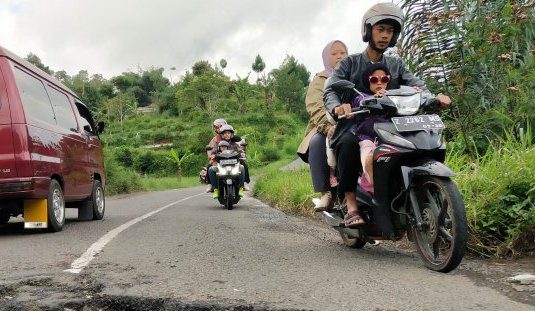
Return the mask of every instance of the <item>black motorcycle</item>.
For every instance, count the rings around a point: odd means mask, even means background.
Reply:
[[[376,240],[399,240],[406,234],[410,241],[415,242],[418,251],[426,266],[435,271],[448,272],[456,268],[460,263],[464,255],[467,238],[467,227],[465,207],[461,196],[454,182],[450,178],[455,173],[444,164],[446,147],[440,138],[444,125],[439,116],[435,114],[426,115],[416,114],[422,109],[435,106],[437,102],[431,94],[419,92],[413,88],[403,86],[399,89],[389,90],[381,97],[362,100],[359,108],[354,109],[353,114],[378,114],[390,117],[392,122],[376,123],[373,128],[378,137],[378,143],[373,155],[374,195],[369,193],[358,187],[356,193],[359,209],[364,215],[367,224],[356,229],[346,228],[343,218],[347,211],[345,203],[336,204],[333,210],[322,212],[325,221],[339,232],[345,244],[353,248],[361,248],[368,242],[372,243]],[[353,96],[358,92],[350,81],[338,81],[332,86],[338,93]],[[351,121],[341,116],[338,125]],[[359,161],[359,156],[355,156],[355,161]]]

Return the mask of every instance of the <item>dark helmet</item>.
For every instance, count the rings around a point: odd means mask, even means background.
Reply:
[[[221,147],[226,146],[229,150],[231,146],[230,147],[230,143],[224,140],[220,142],[219,142],[218,146],[218,150],[221,151]]]
[[[217,127],[222,126],[227,124],[226,120],[222,119],[217,119],[213,121],[213,127]]]
[[[219,134],[221,134],[226,131],[230,131],[233,135],[234,133],[234,128],[230,125],[227,124],[222,126],[221,127],[219,130]]]
[[[371,39],[371,34],[372,26],[380,22],[386,22],[394,26],[394,33],[392,38],[389,44],[389,47],[394,47],[396,44],[400,34],[403,22],[403,13],[399,6],[392,3],[378,3],[366,11],[363,17],[361,30],[364,43],[365,42],[369,42]]]

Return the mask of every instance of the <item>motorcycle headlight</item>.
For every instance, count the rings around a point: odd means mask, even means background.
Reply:
[[[400,115],[412,115],[418,112],[421,102],[421,95],[422,94],[418,93],[413,95],[407,96],[389,96],[389,98],[395,105],[397,109],[397,113]]]
[[[241,166],[237,165],[233,167],[231,173],[231,174],[237,176],[235,175],[240,175],[240,167]]]
[[[413,143],[406,139],[399,136],[393,134],[385,130],[381,129],[376,129],[377,132],[383,141],[399,146],[404,147],[410,149],[416,149],[416,147]]]

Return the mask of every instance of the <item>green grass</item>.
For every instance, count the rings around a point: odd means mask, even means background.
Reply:
[[[279,171],[280,166],[274,166],[267,168],[263,176],[259,177],[254,188],[253,194],[263,201],[285,212],[309,216],[313,215],[312,200],[314,196],[312,182],[308,168],[301,169],[294,171]]]
[[[182,177],[180,181],[178,180],[176,176],[172,177],[152,177],[148,176],[146,177],[141,177],[141,183],[143,190],[150,191],[156,191],[172,189],[194,187],[200,185],[199,181],[199,177]]]

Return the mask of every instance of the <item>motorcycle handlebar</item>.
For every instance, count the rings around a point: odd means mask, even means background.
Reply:
[[[364,109],[360,110],[354,111],[348,114],[338,116],[339,119],[343,119],[348,117],[349,116],[363,114],[369,114],[370,112],[371,111],[367,109]]]

